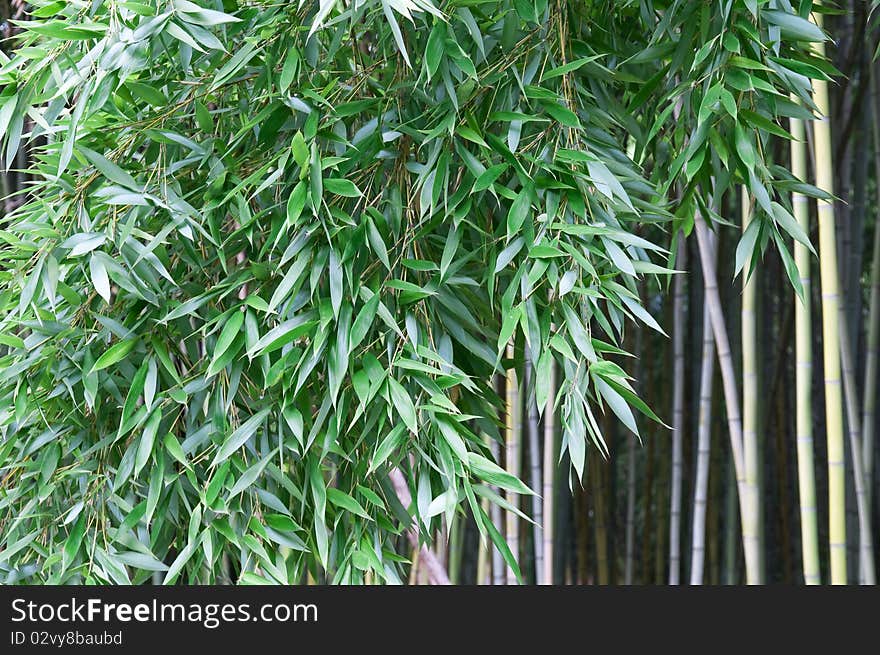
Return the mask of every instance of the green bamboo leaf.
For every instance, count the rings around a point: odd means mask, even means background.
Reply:
[[[126,565],[138,569],[150,571],[164,572],[168,570],[168,566],[149,554],[133,551],[129,551],[114,554],[114,558]]]
[[[548,102],[543,105],[546,112],[555,120],[566,127],[577,128],[581,128],[581,124],[576,114],[569,109],[561,105],[554,102]]]
[[[269,414],[272,409],[267,407],[250,417],[228,436],[218,450],[212,462],[212,466],[222,463],[250,439]]]
[[[509,210],[507,217],[507,235],[509,239],[517,234],[522,226],[531,210],[531,191],[528,187],[524,187],[516,197]]]
[[[109,277],[105,265],[101,259],[93,255],[90,257],[89,266],[92,283],[97,293],[108,303],[111,301],[111,290]]]
[[[568,62],[564,65],[553,68],[543,74],[541,78],[544,81],[568,74],[577,70],[583,66],[598,59],[601,55],[593,55]]]
[[[392,453],[396,452],[405,440],[406,430],[404,424],[397,424],[382,441],[378,446],[372,459],[368,470],[368,474],[373,472],[379,468],[388,458]]]
[[[89,372],[93,373],[108,367],[120,361],[130,353],[137,343],[137,339],[128,339],[116,343],[104,352],[95,362]]]
[[[255,341],[247,350],[248,357],[252,359],[262,354],[272,352],[308,333],[314,326],[316,322],[310,318],[312,314],[303,314],[280,324]]]
[[[629,406],[621,395],[616,391],[604,380],[599,377],[594,377],[594,382],[598,391],[601,396],[608,404],[612,410],[626,427],[637,436],[639,436],[638,428],[635,419]]]
[[[349,340],[349,351],[353,351],[362,342],[369,330],[376,315],[379,305],[379,296],[376,292],[364,305],[353,322]]]
[[[64,543],[62,553],[65,567],[70,566],[80,549],[85,534],[86,524],[86,513],[79,513],[79,517],[70,530],[67,538]]]
[[[522,583],[522,574],[518,563],[507,542],[494,525],[482,508],[478,506],[481,518],[481,522],[488,532],[491,540],[495,547],[501,554],[504,560],[514,573],[518,582]]]
[[[262,474],[264,470],[274,455],[274,451],[248,468],[228,491],[228,498],[233,498],[252,486]]]
[[[286,207],[287,225],[292,226],[297,224],[305,205],[307,197],[307,189],[304,181],[299,181],[289,196]]]
[[[312,206],[316,214],[319,212],[323,194],[323,181],[321,159],[317,146],[314,142],[311,147],[311,151],[309,163],[309,175]]]
[[[171,456],[187,468],[191,467],[182,448],[179,442],[173,434],[169,433],[163,438],[163,443],[166,449]]]
[[[363,195],[356,185],[349,180],[338,178],[327,178],[323,180],[323,188],[336,195],[347,197],[356,198]]]
[[[130,174],[98,153],[80,145],[78,149],[96,168],[97,170],[109,180],[129,189],[135,191],[142,191],[142,188]]]
[[[414,434],[418,433],[418,427],[415,407],[409,394],[406,390],[395,378],[388,377],[387,384],[392,403],[398,414],[408,429]]]
[[[358,502],[349,495],[337,488],[329,487],[326,491],[328,501],[332,504],[346,511],[371,521],[372,519]]]
[[[208,369],[207,374],[209,377],[216,374],[219,368],[217,364],[233,343],[236,337],[240,334],[244,321],[244,312],[239,310],[234,310],[221,331],[214,348],[214,354]]]
[[[797,40],[819,42],[826,40],[826,36],[818,26],[796,14],[778,10],[769,10],[765,9],[761,11],[761,16],[771,24],[780,27],[784,37]]]
[[[138,446],[133,475],[137,476],[149,460],[151,456],[156,435],[162,418],[162,412],[157,407],[150,415],[145,424]]]
[[[490,484],[521,494],[534,494],[523,482],[500,467],[498,465],[475,452],[468,452],[467,457],[468,465],[473,474],[482,480]]]

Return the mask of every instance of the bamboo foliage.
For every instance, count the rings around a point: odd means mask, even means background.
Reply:
[[[0,233],[0,581],[42,583],[295,583],[368,584],[585,580],[634,582],[640,569],[676,584],[687,566],[682,546],[688,417],[701,404],[695,530],[703,541],[699,576],[706,579],[709,428],[712,354],[718,359],[742,525],[747,582],[759,581],[763,545],[755,528],[753,415],[739,395],[718,276],[778,257],[796,290],[803,286],[788,250],[809,240],[788,209],[791,190],[819,198],[824,295],[834,222],[822,192],[796,178],[771,156],[789,117],[808,118],[814,77],[818,110],[829,111],[824,81],[833,71],[808,50],[826,36],[787,2],[631,3],[500,0],[476,4],[426,0],[276,3],[208,0],[124,3],[36,0],[0,55],[0,151],[4,197]],[[689,335],[684,274],[674,274],[694,230],[706,287],[701,400],[686,397]],[[727,227],[711,208],[742,185],[756,203],[730,263],[713,255],[710,233]],[[625,346],[637,330],[646,379],[669,346],[674,350],[674,385],[657,384],[651,404],[637,394]],[[839,581],[841,478],[833,468],[834,581]],[[626,574],[619,577],[618,497],[626,489]],[[630,442],[628,483],[620,485],[616,458],[623,435]],[[674,304],[671,340],[657,317]],[[650,500],[635,493],[643,469]],[[671,449],[663,419],[672,405]]]

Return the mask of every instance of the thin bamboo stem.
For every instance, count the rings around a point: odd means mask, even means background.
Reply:
[[[862,408],[862,458],[865,474],[865,496],[867,515],[871,516],[873,484],[873,467],[878,370],[878,361],[880,361],[880,202],[874,226],[873,253],[871,267],[871,286],[867,324],[866,349]],[[873,100],[871,104],[876,175],[880,175],[880,117],[878,113],[878,103],[880,103],[880,87],[877,83],[875,69],[873,64],[870,68],[870,82]]]
[[[451,584],[456,585],[461,583],[461,568],[463,557],[463,535],[464,527],[460,515],[456,514],[453,517],[449,533],[449,551],[447,567]]]
[[[507,356],[509,363],[506,379],[506,414],[505,437],[505,464],[507,472],[518,479],[520,475],[520,396],[515,367],[513,366],[514,352],[513,342],[507,345]],[[519,561],[519,524],[517,514],[508,509],[505,513],[505,528],[507,543],[514,557]],[[506,490],[505,494],[507,502],[514,507],[518,507],[519,495],[511,490]],[[509,586],[517,583],[516,575],[512,567],[507,566],[506,581]]]
[[[820,279],[822,295],[822,321],[824,378],[828,467],[829,519],[829,536],[831,584],[847,584],[845,473],[842,392],[841,385],[839,306],[839,281],[834,204],[832,200],[818,199]],[[833,195],[833,154],[829,121],[830,108],[827,83],[818,78],[813,84],[814,99],[820,118],[814,122],[814,140],[817,187]],[[824,43],[820,42],[815,45],[818,57],[825,57]],[[816,25],[822,26],[822,14],[816,14]]]
[[[692,527],[691,573],[690,585],[703,585],[705,554],[706,517],[711,446],[712,414],[712,396],[715,350],[708,304],[704,303],[703,320],[703,343],[702,347],[699,400],[697,470],[694,491],[694,505]],[[712,251],[717,250],[712,243]],[[713,251],[713,259],[717,258]]]
[[[694,223],[705,284],[705,301],[709,310],[721,375],[731,447],[733,455],[741,517],[743,521],[748,514],[746,503],[745,474],[742,427],[734,367],[717,284],[717,278],[711,257],[709,229],[703,216],[697,212]],[[758,569],[760,560],[757,541],[744,528],[742,532],[747,584],[757,584],[760,578]]]
[[[725,489],[726,489],[725,500],[724,555],[724,585],[736,585],[736,566],[738,557],[737,540],[737,521],[738,515],[736,511],[738,494],[736,486],[736,479],[735,466],[728,465],[726,472]]]
[[[624,585],[633,585],[635,546],[635,511],[636,489],[636,439],[634,435],[630,435],[628,442],[627,485],[626,529]]]
[[[674,282],[673,309],[673,399],[672,451],[670,503],[669,574],[669,585],[676,585],[680,584],[680,555],[682,476],[683,461],[682,448],[684,424],[684,386],[685,364],[684,344],[685,320],[685,281],[684,274],[676,276]],[[680,232],[676,265],[679,271],[686,271],[686,250],[684,236]]]
[[[556,463],[555,424],[554,404],[556,392],[555,385],[556,368],[554,362],[550,368],[548,385],[549,391],[546,408],[544,412],[543,439],[543,464],[542,499],[544,504],[543,511],[543,526],[541,532],[541,536],[543,540],[544,568],[542,575],[542,583],[548,585],[553,584],[554,558],[554,490]]]
[[[859,583],[871,585],[876,584],[870,522],[870,517],[867,511],[865,486],[861,442],[861,429],[858,405],[857,391],[855,387],[855,373],[852,360],[852,351],[849,341],[849,333],[847,316],[841,304],[840,309],[840,346],[849,443],[853,461],[852,465],[859,530]]]
[[[803,292],[803,298],[795,296],[796,402],[796,433],[803,573],[805,584],[812,585],[820,584],[820,576],[812,413],[812,341],[810,252],[804,244],[794,241],[794,256]],[[791,119],[790,126],[793,137],[791,144],[792,172],[798,179],[807,180],[807,159],[804,123],[798,119]],[[809,214],[807,196],[793,192],[792,199],[794,215],[805,234],[809,234]]]
[[[604,489],[604,468],[605,460],[598,457],[590,457],[589,474],[593,508],[594,523],[596,579],[599,585],[608,585],[610,581],[609,548],[608,547],[607,494],[603,493]]]
[[[527,345],[525,351],[524,383],[523,389],[528,405],[528,415],[527,419],[529,460],[530,468],[530,480],[531,488],[536,491],[541,489],[541,457],[538,432],[538,424],[539,420],[534,378],[535,370]],[[535,580],[536,584],[541,584],[544,567],[543,561],[544,557],[543,540],[540,530],[543,523],[543,506],[542,499],[537,493],[532,496],[532,518],[534,522],[534,536]]]
[[[744,540],[754,541],[760,558],[763,552],[760,503],[761,493],[759,480],[760,474],[760,450],[757,433],[759,388],[758,381],[757,327],[756,312],[757,297],[755,278],[748,263],[743,271],[743,288],[741,314],[742,368],[743,386],[742,406],[743,410],[742,419],[746,501],[747,513],[743,517],[742,527]],[[752,219],[751,204],[747,189],[743,185],[741,205],[743,233]],[[757,577],[751,584],[763,584],[763,567],[759,559]]]
[[[481,537],[478,541],[477,569],[476,574],[476,585],[486,585],[491,584],[490,548],[489,541]],[[489,500],[484,498],[481,502],[481,507],[484,513],[487,513],[489,509]]]
[[[498,586],[505,584],[505,564],[501,552],[496,548],[492,548],[491,584]],[[491,503],[490,511],[492,523],[499,534],[502,534],[504,529],[504,522],[502,516],[502,508],[496,503]],[[490,444],[490,448],[495,462],[500,461],[500,446],[498,442],[493,439]],[[499,488],[494,485],[491,488],[496,494],[499,493]]]

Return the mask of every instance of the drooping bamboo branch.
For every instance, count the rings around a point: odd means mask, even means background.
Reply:
[[[725,401],[729,434],[733,456],[741,518],[746,517],[748,510],[744,500],[746,496],[742,427],[734,366],[717,284],[717,276],[712,264],[709,229],[703,216],[698,212],[695,216],[694,226],[696,233],[705,285],[705,302],[709,311],[720,370]],[[746,580],[748,584],[758,584],[759,576],[758,568],[760,560],[757,541],[747,535],[746,530],[742,530],[743,545],[746,568]]]
[[[760,503],[761,491],[759,484],[760,454],[757,431],[758,415],[758,364],[757,341],[756,300],[756,284],[754,274],[747,264],[743,271],[743,287],[741,313],[742,367],[743,387],[742,403],[743,441],[747,514],[743,518],[742,527],[745,539],[754,540],[759,557],[757,584],[763,583],[763,566],[761,561],[763,552]],[[741,202],[742,228],[744,233],[752,217],[751,204],[746,187],[743,185]]]
[[[685,372],[684,349],[684,333],[687,328],[685,324],[685,281],[684,274],[675,276],[673,298],[673,407],[671,480],[670,499],[669,581],[669,585],[678,585],[680,581],[680,556],[682,473],[682,448],[684,424],[684,378]],[[676,262],[677,270],[686,271],[686,249],[683,234],[680,233]]]
[[[832,200],[818,199],[820,280],[822,295],[822,312],[823,357],[828,468],[829,524],[829,541],[832,584],[847,584],[846,552],[845,476],[842,391],[841,384],[839,305],[839,281],[834,204]],[[827,84],[824,80],[816,79],[813,85],[814,100],[820,117],[813,125],[817,186],[828,193],[834,193],[833,174],[833,155],[829,119],[830,107]],[[815,47],[819,57],[825,57],[824,43],[820,42]],[[822,22],[821,14],[816,14],[816,22],[821,28]]]
[[[708,304],[704,302],[703,317],[703,339],[701,360],[698,431],[698,446],[692,527],[692,544],[690,585],[703,585],[705,554],[706,518],[711,442],[712,418],[712,396],[715,350]],[[717,259],[715,243],[711,245],[713,262]]]
[[[805,583],[809,585],[820,584],[820,578],[812,416],[812,341],[810,252],[804,244],[794,241],[794,256],[803,292],[802,298],[795,294],[796,404],[796,450],[797,454],[803,573]],[[790,123],[791,132],[794,138],[791,143],[792,172],[798,179],[807,180],[807,159],[804,123],[798,119],[792,119]],[[793,192],[792,199],[794,215],[805,234],[809,234],[809,214],[807,196]]]

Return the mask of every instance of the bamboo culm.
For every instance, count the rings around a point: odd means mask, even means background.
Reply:
[[[507,472],[516,477],[520,478],[520,416],[521,412],[519,391],[516,370],[513,365],[514,355],[514,347],[511,342],[507,347],[507,356],[510,366],[507,371],[506,382],[506,415],[505,438],[505,463]],[[519,523],[517,514],[511,510],[505,510],[505,528],[507,543],[514,557],[519,561]],[[518,508],[519,504],[519,494],[507,489],[505,496],[509,505]],[[509,565],[506,571],[506,581],[508,585],[517,584],[516,574]]]
[[[680,558],[682,467],[682,448],[684,424],[684,386],[685,364],[684,346],[685,318],[685,278],[683,273],[676,276],[674,282],[673,307],[673,407],[671,480],[670,501],[669,584],[677,586],[680,582]],[[676,265],[681,272],[686,270],[686,249],[684,237],[680,232]]]
[[[812,332],[811,305],[811,253],[805,244],[794,241],[794,257],[803,293],[802,298],[795,294],[794,305],[795,314],[796,444],[803,573],[805,584],[812,585],[821,584],[820,575],[812,415]],[[791,143],[792,171],[798,179],[807,180],[807,159],[804,123],[798,119],[791,119],[790,130],[794,138]],[[792,193],[792,201],[794,216],[805,233],[809,234],[808,197],[798,193]]]
[[[555,436],[556,427],[554,409],[556,390],[555,386],[556,370],[554,361],[550,368],[548,386],[548,397],[543,419],[543,478],[542,482],[543,518],[544,523],[541,532],[543,542],[544,568],[542,575],[543,584],[553,584],[554,562],[554,491],[556,464],[555,455],[556,451]]]
[[[694,223],[705,284],[705,300],[710,316],[722,381],[729,435],[733,457],[741,519],[749,512],[744,501],[746,495],[742,427],[738,394],[734,366],[718,288],[716,272],[712,266],[711,251],[711,239],[705,218],[697,212]],[[757,584],[759,579],[758,570],[760,559],[756,540],[751,538],[742,530],[743,546],[746,569],[746,580],[748,584]]]
[[[712,396],[715,350],[708,304],[704,302],[703,317],[703,339],[701,359],[698,430],[698,446],[692,527],[691,572],[690,585],[703,585],[705,554],[706,518],[711,442],[712,416]],[[713,262],[717,260],[716,245],[711,244]]]
[[[820,279],[822,303],[822,331],[828,478],[830,571],[832,584],[847,584],[844,439],[843,420],[843,404],[841,384],[839,307],[839,269],[837,264],[835,215],[833,201],[818,199],[818,210]],[[814,81],[814,100],[820,118],[814,122],[814,142],[816,169],[816,186],[830,194],[834,194],[833,175],[833,153],[829,121],[830,107],[827,83],[820,79]],[[825,57],[824,43],[820,42],[815,46],[818,56]],[[822,23],[821,14],[816,14],[816,23],[821,29]]]
[[[756,312],[756,280],[748,262],[743,270],[743,286],[741,316],[742,376],[743,380],[742,403],[743,411],[742,415],[743,445],[745,468],[745,482],[747,514],[743,516],[742,528],[744,539],[755,541],[759,559],[756,584],[763,584],[763,569],[761,561],[763,552],[760,503],[761,491],[759,482],[761,461],[757,431],[759,390],[758,381],[757,327]],[[747,189],[743,185],[741,202],[742,228],[744,233],[752,217],[752,208]]]
[[[849,333],[846,314],[841,304],[839,309],[840,321],[840,346],[846,410],[849,443],[853,461],[852,466],[857,508],[859,531],[859,584],[873,585],[876,581],[875,576],[870,516],[867,512],[864,472],[861,444],[861,431],[857,392],[855,386],[855,373],[852,360],[852,351],[849,341]]]
[[[865,496],[867,515],[871,516],[873,484],[873,471],[875,426],[878,372],[878,357],[880,357],[880,203],[878,203],[874,228],[869,307],[867,322],[866,347],[862,409],[862,458],[865,474]],[[871,65],[870,70],[870,81],[872,96],[873,141],[875,161],[875,170],[880,174],[880,118],[877,107],[880,102],[880,85],[877,84],[875,67]]]
[[[533,362],[527,345],[525,351],[524,381],[523,390],[528,406],[527,420],[528,436],[528,447],[530,471],[530,483],[533,490],[541,489],[541,457],[538,430],[538,424],[539,420],[534,378],[535,372]],[[543,558],[544,558],[543,541],[540,531],[543,524],[543,507],[541,498],[536,494],[532,496],[532,516],[534,523],[534,538],[535,578],[536,584],[540,584],[544,569]]]

